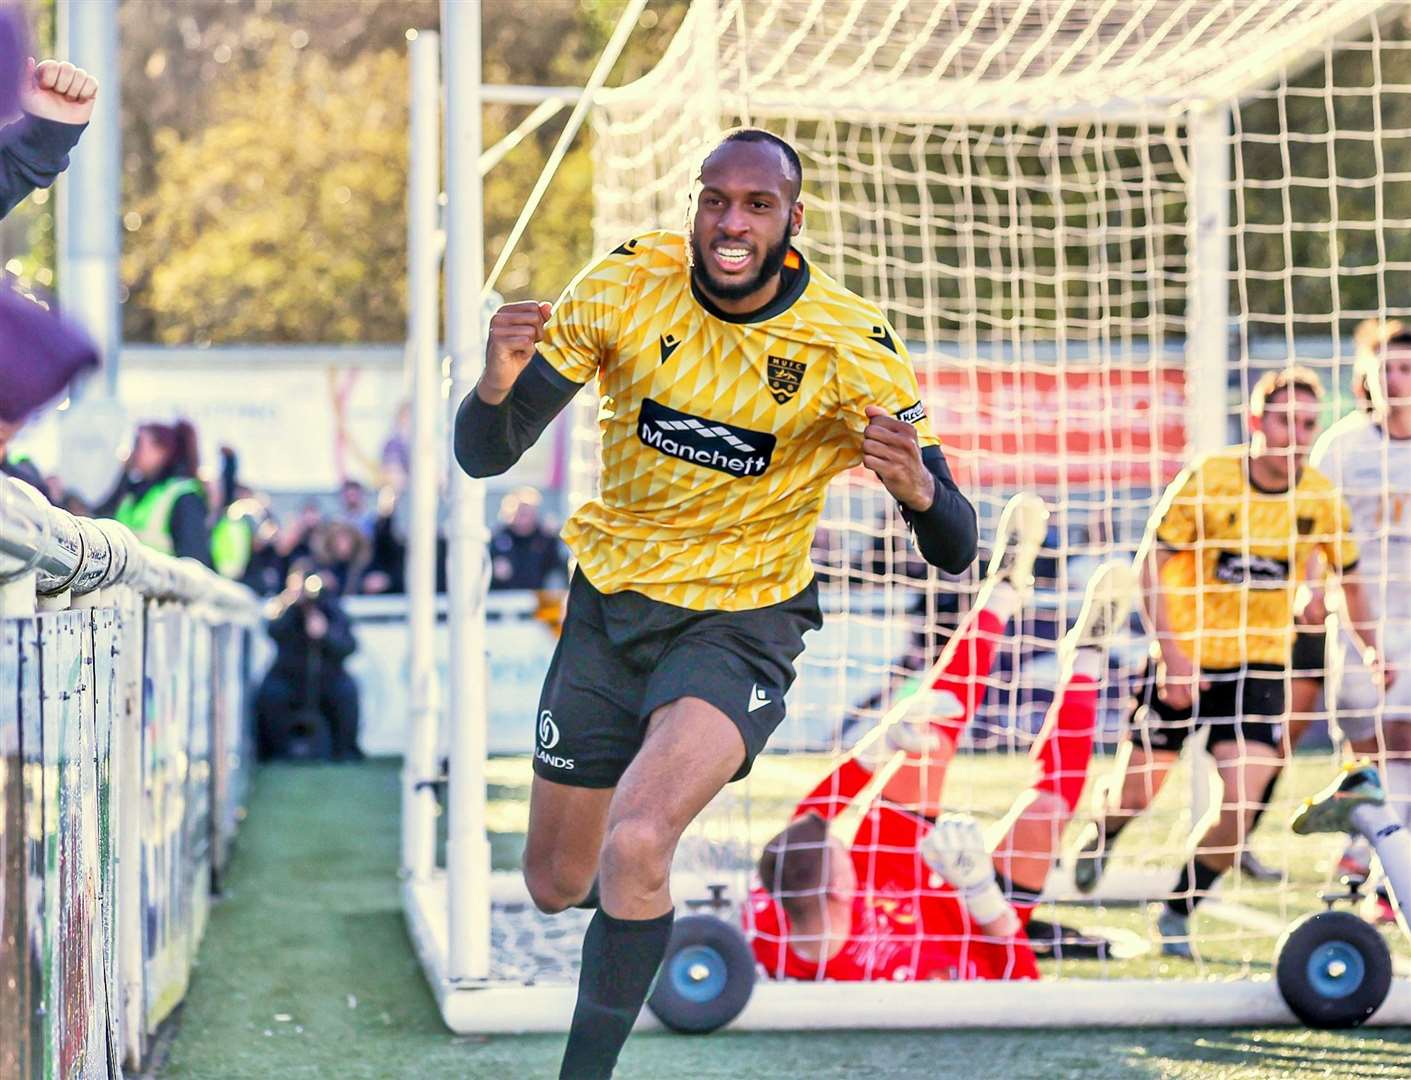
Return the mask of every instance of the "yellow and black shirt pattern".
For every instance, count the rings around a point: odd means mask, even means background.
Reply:
[[[602,592],[637,591],[656,600],[697,610],[746,610],[781,602],[802,590],[812,578],[809,547],[829,479],[860,462],[866,406],[875,404],[916,426],[921,447],[935,446],[907,351],[879,310],[790,252],[784,294],[767,309],[742,322],[718,311],[693,288],[684,235],[658,231],[627,242],[581,271],[555,307],[538,351],[560,376],[577,384],[598,378],[601,449],[600,494],[572,514],[563,536],[590,581]]]
[[[1247,448],[1234,447],[1211,453],[1184,470],[1169,486],[1154,515],[1156,541],[1172,553],[1162,568],[1161,581],[1169,622],[1179,647],[1197,667],[1210,670],[1235,670],[1249,663],[1287,665],[1293,641],[1293,602],[1302,571],[1312,553],[1319,550],[1334,570],[1348,570],[1355,564],[1359,553],[1349,531],[1347,506],[1331,483],[1315,469],[1304,466],[1292,491],[1263,491],[1250,482]]]

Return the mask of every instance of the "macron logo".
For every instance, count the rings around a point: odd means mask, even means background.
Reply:
[[[755,431],[677,411],[645,397],[641,405],[638,427],[639,440],[645,445],[666,455],[736,477],[754,477],[763,474],[770,464],[777,439],[773,434]]]
[[[753,683],[747,712],[751,713],[772,703],[770,698],[757,685]]]

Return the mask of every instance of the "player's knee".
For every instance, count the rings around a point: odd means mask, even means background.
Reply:
[[[1078,799],[1077,793],[1054,786],[1039,785],[1036,789],[1030,802],[1024,809],[1023,818],[1030,819],[1061,828],[1072,818]]]
[[[591,876],[585,881],[582,875],[552,861],[535,862],[526,859],[522,868],[524,880],[532,901],[539,910],[546,914],[556,914],[583,900],[591,887],[592,881]]]
[[[604,845],[602,858],[604,874],[618,879],[629,878],[644,892],[653,892],[666,887],[671,857],[677,838],[664,823],[644,817],[630,817],[614,823],[610,828]]]

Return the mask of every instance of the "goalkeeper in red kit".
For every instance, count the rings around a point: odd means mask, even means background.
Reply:
[[[988,673],[995,643],[1018,604],[1026,582],[1018,582],[1001,546],[972,618],[942,656],[930,687],[902,704],[796,807],[791,824],[767,844],[758,864],[759,879],[744,917],[755,954],[767,974],[777,978],[856,980],[991,979],[1038,978],[1037,967],[1025,931],[1086,780],[1095,729],[1098,691],[1108,641],[1125,621],[1135,589],[1135,576],[1125,562],[1105,563],[1090,581],[1080,617],[1060,645],[1062,684],[1031,754],[1037,777],[1002,820],[999,842],[990,846],[978,821],[964,814],[943,814],[935,821],[889,801],[887,788],[866,810],[850,848],[830,834],[830,825],[887,772],[895,775],[897,760],[952,750],[979,701],[974,687]]]

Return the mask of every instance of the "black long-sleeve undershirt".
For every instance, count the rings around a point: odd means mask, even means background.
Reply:
[[[454,450],[457,462],[467,474],[479,478],[502,474],[514,465],[582,386],[563,377],[538,353],[515,381],[509,395],[498,405],[489,405],[473,390],[459,406],[454,429]],[[940,448],[928,447],[921,451],[922,462],[936,481],[933,504],[923,513],[903,507],[901,512],[914,532],[918,549],[927,562],[951,574],[965,570],[976,556],[978,539],[975,510],[956,486]]]
[[[520,374],[506,399],[498,405],[489,405],[473,390],[459,406],[454,428],[454,451],[458,464],[468,475],[478,478],[500,475],[513,466],[580,389],[581,385],[562,376],[538,353]]]
[[[26,115],[14,123],[0,128],[0,218],[4,216],[33,190],[40,187],[47,188],[69,165],[69,155],[87,124],[74,125]]]
[[[927,510],[920,512],[901,506],[902,514],[914,533],[918,550],[927,562],[948,573],[959,573],[967,568],[976,556],[978,545],[978,528],[974,508],[959,490],[953,479],[940,447],[926,447],[921,450],[922,463],[936,480],[933,503]]]

